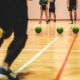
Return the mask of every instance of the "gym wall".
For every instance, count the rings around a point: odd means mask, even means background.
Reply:
[[[56,15],[57,19],[66,19],[64,20],[69,19],[69,13],[67,7],[67,0],[56,0]],[[32,1],[28,1],[28,11],[29,19],[39,19],[40,17],[40,9],[39,0],[30,0]],[[77,14],[77,18],[80,19],[80,0],[78,0],[78,5]],[[45,19],[45,12],[43,15],[43,19]],[[53,14],[52,17],[53,19]]]

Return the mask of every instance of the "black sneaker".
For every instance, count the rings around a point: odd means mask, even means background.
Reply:
[[[56,22],[56,20],[53,21]]]
[[[50,22],[50,20],[47,21]]]
[[[2,77],[0,76],[0,79],[4,79],[5,80],[5,78],[8,78],[9,80],[19,80],[18,76],[13,73],[10,69],[6,70],[0,67],[0,75],[3,75],[4,77]],[[5,77],[5,78],[4,77]]]

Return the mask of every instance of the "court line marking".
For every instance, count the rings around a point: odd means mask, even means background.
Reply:
[[[62,64],[60,70],[59,70],[57,75],[55,79],[56,80],[60,80],[61,75],[64,70],[64,69],[66,65],[70,54],[72,49],[75,42],[75,40],[77,36],[78,35],[76,35],[73,40],[68,51],[63,63]]]
[[[59,36],[56,37],[56,38],[51,41],[48,45],[41,50],[40,49],[40,53],[39,51],[35,56],[22,66],[16,71],[16,73],[20,72],[25,68],[37,58],[48,48],[51,44],[59,38]]]
[[[54,44],[52,43],[60,37],[58,35],[57,37],[53,39],[50,43],[39,52],[31,59],[23,65],[17,70],[16,69],[15,73],[19,73],[20,72],[24,69],[30,64],[43,53],[51,44]],[[70,25],[67,30],[72,26]]]
[[[72,25],[65,30],[66,32],[70,27],[74,26]]]

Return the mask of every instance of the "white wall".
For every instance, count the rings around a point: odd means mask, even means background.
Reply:
[[[69,19],[69,13],[67,7],[67,0],[56,0],[56,13],[57,19]],[[28,11],[29,19],[39,19],[40,15],[40,11],[39,0],[31,0],[33,1],[28,1]],[[77,14],[77,18],[80,19],[80,0],[78,0],[78,5]],[[43,19],[45,19],[45,15],[43,15]],[[52,16],[53,18],[53,15]]]

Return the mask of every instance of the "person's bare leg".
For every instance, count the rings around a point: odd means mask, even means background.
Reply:
[[[45,15],[46,17],[46,21],[48,24],[48,6],[46,5]]]
[[[70,20],[71,20],[70,24],[73,24],[73,20],[72,11],[70,11]]]
[[[40,18],[39,25],[42,21],[42,19],[43,13],[42,6],[40,4]]]
[[[7,69],[9,68],[9,64],[5,62],[2,63],[2,68],[3,66],[6,70]]]
[[[46,19],[47,24],[48,22],[48,14],[46,9],[45,13]]]
[[[53,13],[54,17],[54,22],[56,22],[56,13],[55,12]]]
[[[49,12],[49,17],[48,22],[50,22],[51,16],[51,12]]]
[[[48,21],[48,15],[47,10],[45,11],[46,21]]]
[[[77,13],[75,9],[74,11],[74,23],[76,23],[77,15]]]

